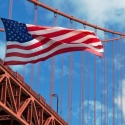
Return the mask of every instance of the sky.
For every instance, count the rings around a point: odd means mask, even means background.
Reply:
[[[124,66],[125,58],[125,52],[124,50],[125,42],[124,38],[121,42],[120,40],[116,41],[107,43],[103,43],[104,47],[104,51],[102,59],[96,56],[96,76],[94,69],[95,69],[94,60],[95,56],[89,52],[73,52],[72,85],[72,101],[71,112],[72,125],[82,125],[81,115],[82,117],[84,113],[84,124],[87,125],[87,124],[94,125],[94,80],[96,77],[96,125],[100,125],[102,120],[102,125],[104,125],[105,113],[106,113],[107,118],[106,122],[109,124],[112,124],[113,115],[114,117],[115,125],[120,123],[121,117],[121,110],[123,113],[123,125],[125,125],[125,106],[125,76],[124,72],[125,64]],[[125,25],[124,21],[125,17],[125,0],[111,0],[113,1],[105,0],[55,0],[40,0],[40,2],[52,7],[77,18],[88,22],[92,24],[96,25],[112,30],[124,33],[125,31]],[[13,70],[18,72],[24,77],[27,84],[30,85],[31,79],[33,80],[32,85],[33,89],[43,96],[48,104],[50,100],[51,64],[52,60],[50,59],[40,63],[40,75],[38,75],[38,64],[34,64],[34,71],[32,76],[31,69],[32,65],[28,63],[25,67],[25,76],[24,73],[23,66],[20,65],[16,66],[10,66]],[[68,96],[69,88],[68,90],[69,79],[69,75],[70,53],[65,53],[67,54],[63,54],[64,58],[64,64],[63,68],[64,72],[63,79],[63,86],[62,107],[62,111],[60,111],[60,103],[61,97],[60,90],[61,92],[62,69],[62,55],[55,56],[54,77],[54,86],[53,93],[58,94],[59,98],[59,113],[65,121],[68,121]],[[12,19],[20,22],[30,24],[34,24],[34,5],[26,0],[13,0]],[[50,26],[54,26],[54,14],[46,9],[38,7],[37,25]],[[9,14],[9,0],[0,0],[0,9],[3,11],[0,11],[0,17],[4,18],[8,18]],[[0,31],[0,58],[4,59],[5,55],[6,41],[4,33]],[[70,28],[70,20],[57,14],[56,25],[63,27]],[[106,33],[106,38],[103,31],[97,30],[97,36],[102,40],[115,37],[118,38],[118,35],[114,35],[110,33]],[[77,29],[84,29],[83,25],[73,21],[72,28]],[[112,103],[112,98],[113,82],[114,84],[114,116],[112,113],[113,106]],[[82,79],[83,88],[80,87],[80,73],[81,69],[83,73],[83,81]],[[56,98],[53,98],[53,108],[56,112]],[[85,99],[80,100],[80,90],[82,90]],[[82,69],[80,67],[80,57],[81,53],[83,58]],[[96,29],[86,26],[86,29],[94,31]],[[120,95],[120,86],[122,82],[122,98]],[[120,44],[122,47],[122,58],[120,55]],[[38,88],[38,78],[40,78],[40,84]],[[121,97],[123,101],[122,106],[120,101]],[[0,27],[4,27],[3,26],[0,20]],[[114,43],[114,57],[113,54],[113,44]],[[120,74],[122,68],[122,79]],[[120,59],[122,59],[122,63],[120,63]],[[104,98],[106,98],[106,102],[105,103]],[[87,88],[89,83],[89,89]]]

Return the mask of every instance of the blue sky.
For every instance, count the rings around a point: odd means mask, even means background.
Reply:
[[[122,65],[120,65],[120,45],[120,41],[115,41],[114,47],[115,49],[114,54],[115,52],[114,59],[112,56],[112,42],[104,44],[105,48],[105,53],[103,53],[103,58],[96,57],[96,82],[97,86],[96,99],[96,121],[97,125],[100,125],[101,121],[101,110],[102,112],[102,120],[104,125],[104,112],[105,114],[104,108],[107,112],[108,121],[108,125],[112,123],[112,85],[113,79],[112,72],[113,74],[112,65],[113,60],[114,62],[114,74],[115,94],[114,99],[115,113],[114,117],[115,121],[115,124],[120,122],[120,113],[121,109],[120,98],[120,66],[124,69],[125,56],[124,55],[125,53],[124,48],[125,44],[125,40],[123,38],[122,45],[123,49],[122,54]],[[105,0],[60,0],[57,1],[53,0],[40,0],[41,2],[59,10],[63,12],[78,18],[82,20],[88,21],[88,22],[105,28],[125,33],[125,25],[124,21],[125,17],[125,1],[121,0],[111,0],[113,1]],[[84,108],[84,121],[85,125],[87,124],[87,116],[89,113],[89,123],[92,125],[94,124],[93,120],[94,120],[94,76],[94,55],[87,52],[83,52],[83,75],[84,79],[82,82],[84,85],[83,92],[84,90],[84,100],[80,102],[80,95],[79,97],[80,89],[80,52],[74,52],[73,70],[73,78],[72,113],[71,112],[72,120],[72,125],[77,125],[79,122],[79,114]],[[40,63],[40,84],[39,89],[37,89],[38,69],[38,64],[35,64],[34,66],[33,89],[43,96],[48,104],[50,99],[50,83],[51,63],[51,59],[49,59]],[[34,5],[26,0],[13,0],[12,19],[20,22],[32,24],[34,23]],[[63,88],[62,111],[62,116],[67,122],[68,116],[67,118],[68,110],[68,100],[69,68],[69,58],[70,54],[66,53],[64,56],[64,78],[63,82],[64,90]],[[60,94],[62,66],[62,55],[55,56],[54,81],[54,93],[59,94],[59,102],[60,100]],[[42,8],[38,7],[37,25],[54,26],[54,14],[51,12]],[[3,11],[0,11],[0,17],[4,18],[8,18],[9,6],[9,0],[4,1],[0,0],[0,9]],[[0,32],[0,58],[4,59],[5,51],[5,38],[4,33]],[[58,15],[57,18],[57,26],[60,26],[70,28],[70,20]],[[25,80],[30,86],[31,68],[31,64],[27,64],[25,74]],[[122,79],[123,87],[122,86],[123,92],[123,105],[125,104],[125,75],[123,69]],[[11,66],[14,71],[18,71],[23,76],[23,66]],[[72,27],[75,29],[83,29],[83,25],[73,21]],[[104,32],[97,30],[97,35],[100,39],[104,39]],[[106,38],[111,38],[114,36],[110,33],[106,33]],[[90,80],[89,99],[88,96],[88,78]],[[53,107],[56,111],[56,100],[54,97],[53,102],[54,102]],[[105,105],[104,99],[105,95],[109,103]],[[107,67],[106,75],[104,78],[104,68]],[[123,107],[123,118],[125,118],[124,113],[125,115],[125,110],[124,106]],[[107,83],[107,90],[104,89],[104,83]],[[90,27],[86,28],[90,30],[94,31],[96,30]],[[0,21],[0,27],[3,27],[2,23]],[[103,63],[105,59],[108,63]],[[59,115],[60,113],[60,104],[59,106]],[[115,38],[120,36],[114,35]],[[90,64],[90,70],[88,64]],[[87,61],[89,58],[90,62]],[[89,100],[89,105],[87,104]],[[88,77],[88,73],[90,76]],[[106,80],[103,79],[106,78]]]

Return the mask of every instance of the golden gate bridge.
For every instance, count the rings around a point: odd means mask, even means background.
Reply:
[[[54,98],[50,97],[50,105],[48,105],[43,97],[33,90],[32,86],[34,69],[34,65],[32,65],[31,70],[31,81],[30,86],[26,84],[24,78],[19,73],[15,72],[8,66],[3,66],[3,60],[0,60],[0,124],[3,125],[9,124],[12,125],[68,125],[66,124],[72,125],[72,111],[71,113],[73,94],[73,64],[74,56],[72,51],[69,56],[69,72],[68,99],[68,114],[67,118],[68,118],[67,122],[61,118],[61,112],[60,115],[52,109],[53,105],[53,99]],[[108,110],[106,106],[108,107],[108,96],[109,92],[108,88],[109,76],[109,71],[111,74],[111,88],[110,95],[111,93],[112,116],[112,120],[111,124],[116,125],[115,117],[118,113],[115,107],[115,95],[120,93],[120,100],[117,99],[117,103],[120,103],[121,110],[120,111],[120,121],[116,124],[124,125],[123,102],[123,63],[124,65],[123,58],[124,51],[123,48],[123,40],[125,37],[124,33],[115,31],[100,27],[81,20],[53,8],[42,3],[37,0],[27,0],[34,4],[34,25],[37,21],[37,12],[38,6],[48,10],[54,14],[54,25],[58,24],[57,23],[57,16],[60,15],[64,17],[69,19],[70,23],[70,27],[72,28],[72,23],[77,22],[83,25],[85,30],[88,26],[94,28],[96,35],[98,30],[104,31],[104,39],[102,39],[103,44],[105,52],[104,51],[104,56],[102,60],[102,70],[100,70],[104,77],[101,82],[100,88],[105,94],[100,95],[101,102],[103,102],[105,106],[101,106],[100,121],[99,125],[108,125]],[[84,97],[85,85],[84,83],[87,78],[88,92],[87,91],[88,100],[87,102],[88,106],[87,111],[89,112],[89,108],[90,102],[89,98],[91,89],[90,84],[91,77],[90,66],[91,64],[90,59],[90,55],[85,55],[83,51],[80,54],[80,95],[80,106],[85,101]],[[96,102],[98,89],[97,88],[98,84],[97,83],[98,74],[97,70],[98,66],[97,62],[98,60],[95,55],[93,58],[94,61],[93,66],[94,77],[93,80],[93,95],[94,99],[93,116],[93,124],[98,125],[97,120],[97,104]],[[51,67],[50,88],[50,95],[54,94],[54,80],[55,58],[57,57],[52,57]],[[64,79],[63,81],[64,73],[64,56],[62,53],[62,65],[61,70],[62,76],[61,80],[60,101],[60,111],[62,110],[63,86]],[[85,123],[84,104],[79,114],[79,118],[78,125],[84,125]],[[10,0],[9,13],[9,20],[12,16],[12,11],[13,5],[12,7],[13,0]],[[38,79],[37,88],[39,88],[40,80],[40,61],[38,64]],[[86,77],[85,72],[83,69],[85,69],[86,59],[88,64],[88,73]],[[86,124],[89,125],[89,117],[91,117],[90,113],[87,113]],[[107,58],[109,52],[110,51],[112,59],[110,60]],[[112,34],[112,38],[108,38],[108,33]],[[0,28],[0,32],[4,32],[4,29]],[[25,75],[25,65],[23,68],[23,72]],[[117,71],[116,64],[119,69],[119,74]],[[117,55],[118,51],[120,53],[118,57]],[[108,64],[109,60],[111,63],[111,65]],[[112,49],[109,48],[109,43]],[[120,37],[114,37],[118,35]],[[115,60],[115,56],[116,58],[118,60]]]

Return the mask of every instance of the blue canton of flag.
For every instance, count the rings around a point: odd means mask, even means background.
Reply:
[[[10,19],[5,19],[1,18],[2,22],[3,22],[6,33],[6,40],[9,41],[13,41],[11,42],[16,41],[17,41],[21,43],[29,41],[33,39],[34,39],[28,32],[28,30],[25,24],[17,22],[18,21],[8,20]]]

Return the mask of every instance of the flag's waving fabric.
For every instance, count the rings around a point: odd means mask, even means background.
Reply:
[[[40,61],[43,61],[49,58],[58,54],[74,51],[81,51],[85,50],[90,52],[101,57],[102,57],[103,47],[101,42],[97,36],[95,36],[94,32],[86,30],[78,30],[70,29],[59,27],[54,27],[38,26],[20,23],[16,21],[1,18],[2,21],[4,25],[6,36],[7,43],[5,60],[4,64],[11,65],[23,64],[32,63],[36,63]]]

